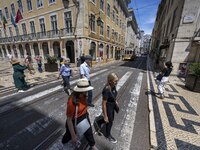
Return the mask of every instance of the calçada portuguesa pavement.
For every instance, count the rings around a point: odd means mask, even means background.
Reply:
[[[148,68],[149,68],[148,75],[149,102],[150,118],[150,127],[151,149],[162,149],[177,150],[175,149],[184,150],[200,150],[200,93],[189,91],[185,86],[184,79],[179,78],[175,75],[171,75],[169,79],[169,83],[165,86],[165,98],[161,99],[156,93],[158,92],[155,77],[153,71],[153,61],[149,59],[149,63]]]

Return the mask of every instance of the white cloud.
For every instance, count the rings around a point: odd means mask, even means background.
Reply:
[[[151,17],[145,21],[144,24],[151,24],[155,22],[155,17]]]

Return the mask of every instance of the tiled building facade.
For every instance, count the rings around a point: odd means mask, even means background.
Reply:
[[[15,58],[23,59],[28,52],[33,57],[40,54],[43,58],[47,54],[58,57],[65,56],[70,58],[72,63],[76,62],[77,58],[83,54],[88,54],[92,55],[94,61],[98,57],[111,60],[120,58],[121,52],[124,48],[125,42],[125,34],[127,25],[126,22],[126,18],[128,15],[128,6],[129,0],[72,0],[15,0],[2,0],[0,3],[0,18],[1,22],[0,27],[0,57],[6,57],[10,52]],[[15,17],[18,9],[20,8],[23,19],[18,22],[16,29],[11,22],[11,14]],[[7,21],[5,28],[3,26],[3,17],[4,15]],[[101,21],[97,26],[97,21],[99,17]]]

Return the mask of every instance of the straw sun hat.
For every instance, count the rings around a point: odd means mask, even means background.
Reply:
[[[20,63],[17,59],[13,59],[11,62],[12,65]]]
[[[93,87],[89,85],[89,83],[87,79],[79,79],[77,82],[77,84],[74,88],[73,90],[76,92],[85,92],[95,89]]]

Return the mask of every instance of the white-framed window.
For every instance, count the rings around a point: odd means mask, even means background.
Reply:
[[[69,12],[65,12],[64,15],[65,25],[66,31],[67,33],[71,33],[72,31],[72,18],[71,11],[67,11]]]
[[[17,36],[19,35],[19,31],[18,27],[19,26],[15,27],[15,31]]]
[[[90,25],[91,31],[95,32],[96,30],[96,22],[95,15],[91,14],[90,19]]]
[[[37,8],[39,8],[43,7],[43,0],[37,0]]]
[[[53,16],[50,16],[51,23],[51,27],[53,31],[57,30],[57,19],[56,15],[51,15]]]
[[[100,8],[103,12],[104,10],[104,0],[100,0]]]
[[[112,19],[114,23],[115,21],[115,12],[114,9],[112,15],[113,15]]]
[[[110,35],[110,26],[107,26],[107,36],[109,39]]]
[[[23,9],[22,0],[18,0],[18,2],[17,0],[18,6],[20,10],[22,14],[23,13]]]
[[[3,14],[1,8],[0,11],[0,20],[3,20]]]
[[[45,23],[44,18],[40,18],[39,20],[40,28],[41,32],[44,33],[46,32]]]
[[[20,24],[22,25],[22,29],[23,35],[26,35],[27,34],[26,25],[25,23]]]
[[[8,8],[6,6],[5,9],[6,18],[9,19],[9,15]]]
[[[104,23],[102,22],[100,26],[100,35],[103,35],[104,34],[103,30],[104,32]]]
[[[12,27],[9,27],[10,37],[12,37],[13,36]]]
[[[114,29],[112,29],[112,39],[114,39]]]
[[[116,22],[117,26],[119,24],[119,20],[117,15],[116,17]]]
[[[27,0],[27,10],[30,11],[32,10],[32,0]]]
[[[107,3],[107,16],[110,17],[110,4]]]
[[[11,4],[11,9],[13,17],[17,15],[16,14],[14,3]]]
[[[55,0],[49,0],[49,4],[55,3],[57,1]]]
[[[30,21],[30,29],[32,34],[36,33],[35,29],[35,25],[34,21]]]

